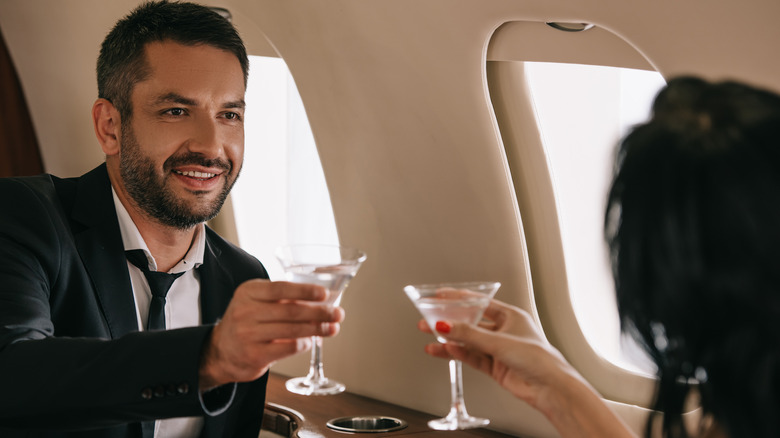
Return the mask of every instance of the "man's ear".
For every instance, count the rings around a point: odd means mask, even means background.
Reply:
[[[120,151],[120,134],[121,120],[118,111],[111,102],[102,98],[98,98],[93,105],[92,112],[93,124],[98,141],[104,153],[108,156],[117,155]]]

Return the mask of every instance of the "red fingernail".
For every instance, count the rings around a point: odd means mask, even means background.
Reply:
[[[451,325],[449,323],[442,321],[437,321],[435,327],[436,331],[443,334],[447,334],[450,333],[451,329]]]

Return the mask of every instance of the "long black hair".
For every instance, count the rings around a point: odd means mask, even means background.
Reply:
[[[635,337],[657,364],[659,381],[654,409],[665,414],[662,423],[665,437],[688,437],[682,419],[687,397],[697,391],[705,417],[711,417],[731,437],[780,437],[780,224],[780,95],[734,82],[712,83],[688,76],[671,80],[655,99],[651,121],[634,128],[619,146],[615,175],[609,192],[604,231],[610,251],[622,329]],[[646,433],[654,427],[651,417]]]

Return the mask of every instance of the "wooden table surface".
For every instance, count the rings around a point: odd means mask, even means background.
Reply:
[[[329,420],[342,417],[377,415],[396,418],[406,421],[408,425],[403,429],[389,432],[363,433],[359,434],[372,438],[409,435],[413,434],[417,437],[435,436],[440,437],[470,437],[503,438],[511,436],[485,429],[474,429],[459,431],[434,431],[427,426],[427,422],[437,417],[425,413],[347,392],[328,396],[305,396],[291,393],[284,387],[285,377],[271,373],[268,383],[263,429],[285,437],[298,438],[333,437],[342,438],[346,435],[355,435],[354,433],[334,431],[326,425]]]

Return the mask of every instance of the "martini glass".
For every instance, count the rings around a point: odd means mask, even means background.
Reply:
[[[447,339],[435,331],[436,321],[442,321],[463,322],[474,325],[480,320],[484,311],[500,286],[499,282],[467,282],[465,283],[447,283],[424,285],[409,285],[404,287],[404,291],[422,315],[440,343],[446,343]],[[485,426],[490,423],[488,419],[474,417],[468,414],[465,405],[462,381],[462,363],[457,360],[449,360],[451,391],[451,402],[450,411],[446,417],[429,421],[429,427],[436,430],[455,430],[476,428]]]
[[[322,286],[329,290],[328,304],[338,306],[343,292],[366,258],[366,254],[360,250],[332,245],[291,245],[278,248],[275,255],[284,269],[287,279],[293,282],[314,284]],[[304,395],[328,395],[340,393],[346,389],[344,384],[328,378],[324,376],[322,357],[322,338],[318,336],[312,336],[313,343],[310,367],[307,376],[291,379],[286,382],[286,388],[291,392]]]

